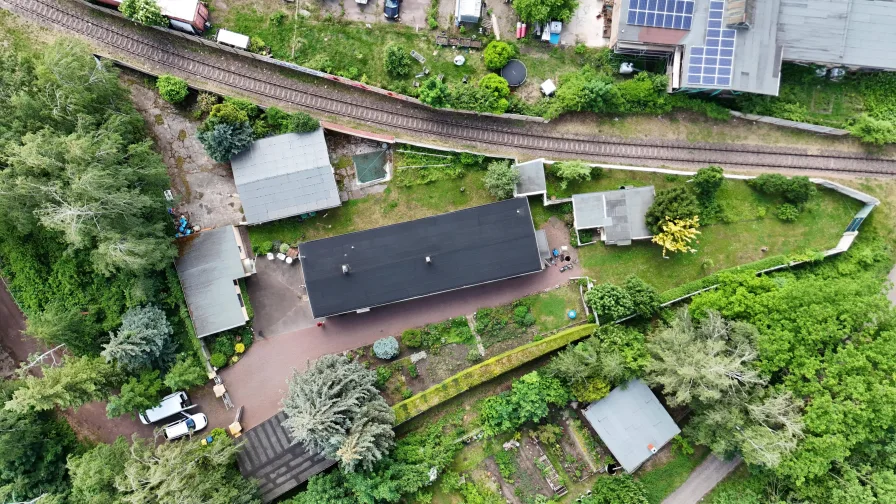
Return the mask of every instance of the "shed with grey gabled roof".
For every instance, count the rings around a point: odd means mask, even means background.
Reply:
[[[341,202],[323,131],[321,128],[309,133],[288,133],[257,140],[247,149],[234,157],[231,161],[235,181],[247,223],[252,225],[340,206]]]
[[[646,226],[646,214],[654,199],[655,193],[653,185],[609,191],[572,195],[575,230],[596,229],[600,231],[602,240],[607,244],[630,245],[632,240],[647,239],[653,235]]]
[[[680,433],[679,427],[653,393],[641,380],[635,379],[622,386],[613,389],[608,396],[589,405],[583,412],[587,420],[616,459],[628,473],[632,473],[675,436]]]
[[[231,225],[219,228],[201,232],[178,239],[179,256],[175,264],[196,334],[200,338],[244,325],[249,319],[237,280],[255,273],[254,260],[247,253],[249,248],[238,228]]]

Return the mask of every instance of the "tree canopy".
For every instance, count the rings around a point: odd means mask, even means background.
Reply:
[[[110,362],[114,361],[122,368],[130,371],[134,371],[147,367],[164,368],[173,360],[176,352],[176,348],[171,339],[173,331],[163,311],[156,306],[149,305],[130,308],[122,318],[122,324],[118,331],[110,335],[110,340],[101,354]]]
[[[41,377],[30,375],[21,380],[22,386],[16,390],[5,405],[5,409],[22,413],[32,410],[37,411],[47,411],[56,408],[76,408],[88,402],[106,399],[110,393],[121,381],[121,376],[115,367],[98,357],[84,357],[64,356],[62,365],[54,367],[44,366]]]
[[[559,20],[565,22],[569,21],[578,6],[578,0],[513,0],[513,8],[524,22],[531,23],[539,22],[545,23],[551,20]]]
[[[289,390],[283,401],[283,409],[288,418],[283,424],[292,431],[295,439],[340,461],[343,471],[350,472],[362,468],[366,470],[387,454],[393,443],[394,434],[392,430],[394,414],[374,385],[376,380],[376,374],[343,356],[327,355],[311,363],[305,372],[295,372],[289,381]]]
[[[484,184],[486,188],[492,196],[499,200],[509,198],[513,196],[515,187],[520,177],[519,169],[511,166],[509,161],[494,161],[488,165],[486,174],[484,178]]]

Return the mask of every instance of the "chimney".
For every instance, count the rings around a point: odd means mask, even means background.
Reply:
[[[350,271],[350,268],[348,264],[343,264],[342,267],[342,271],[344,275],[348,275]]]
[[[653,444],[648,444],[648,448],[651,452],[652,454],[656,454],[658,450],[657,449]]]
[[[426,258],[425,259],[427,264],[432,264],[432,260],[430,256],[426,256]]]

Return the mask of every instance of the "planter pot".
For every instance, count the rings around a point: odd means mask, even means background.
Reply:
[[[269,260],[273,260],[274,258],[274,254],[269,252],[269,253],[266,254],[267,259]]]

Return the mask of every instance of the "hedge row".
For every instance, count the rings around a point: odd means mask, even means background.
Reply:
[[[679,286],[661,293],[661,298],[663,303],[667,303],[697,291],[710,287],[719,283],[720,275],[731,273],[757,272],[763,270],[787,264],[793,259],[783,255],[773,256],[751,263],[719,271],[713,274]]]
[[[584,324],[560,332],[540,340],[510,350],[469,368],[438,384],[393,406],[396,417],[395,425],[399,425],[416,416],[470,389],[518,367],[523,364],[592,334],[597,325],[594,324]]]

